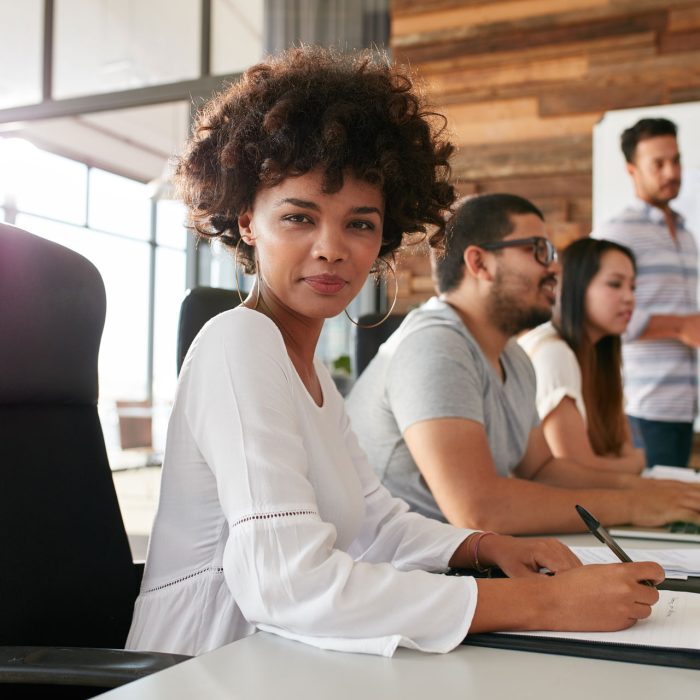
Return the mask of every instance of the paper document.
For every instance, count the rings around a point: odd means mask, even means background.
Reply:
[[[654,561],[663,567],[668,579],[686,579],[690,576],[700,577],[700,547],[683,549],[631,549],[626,551],[633,561]],[[598,564],[619,563],[619,559],[606,547],[570,547],[583,564]]]
[[[644,478],[659,479],[674,480],[695,483],[700,483],[700,471],[688,468],[659,465],[656,465],[649,469],[644,470],[641,475]]]
[[[613,644],[635,645],[681,649],[700,650],[700,595],[695,593],[661,590],[659,602],[653,606],[651,616],[645,620],[640,620],[629,629],[613,632],[513,632],[508,634],[565,639]]]

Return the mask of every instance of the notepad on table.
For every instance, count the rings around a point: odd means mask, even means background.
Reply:
[[[464,640],[465,644],[593,658],[700,669],[700,595],[693,593],[661,590],[658,603],[652,608],[652,614],[648,619],[639,621],[629,629],[613,632],[555,632],[547,631],[525,632],[506,632],[470,635]]]

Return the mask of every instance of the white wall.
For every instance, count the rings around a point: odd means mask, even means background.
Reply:
[[[634,196],[631,181],[625,170],[625,162],[620,147],[620,136],[623,130],[644,117],[665,117],[675,122],[679,129],[678,137],[683,169],[683,182],[679,197],[671,205],[686,217],[688,227],[700,241],[700,102],[608,111],[593,130],[593,228],[620,211]]]

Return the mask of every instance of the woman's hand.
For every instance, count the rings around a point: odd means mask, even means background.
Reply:
[[[664,571],[658,564],[650,562],[624,564],[588,565],[575,572],[565,572],[546,582],[551,588],[550,593],[556,601],[556,613],[551,620],[549,630],[613,631],[629,627],[637,620],[649,617],[653,605],[659,600],[657,588],[644,584],[647,579],[656,585],[665,579]]]
[[[489,534],[482,537],[478,545],[478,561],[483,566],[497,566],[501,569],[510,577],[519,577],[539,574],[541,569],[546,569],[550,572],[555,573],[564,571],[581,566],[581,562],[566,545],[555,539],[529,538],[522,538],[493,534]]]
[[[583,566],[550,576],[509,579],[477,579],[478,593],[477,606],[469,633],[512,630],[597,631],[614,631],[628,628],[638,620],[649,617],[652,607],[659,599],[657,588],[645,584],[644,580],[651,580],[655,585],[664,579],[663,569],[654,562],[633,563]]]

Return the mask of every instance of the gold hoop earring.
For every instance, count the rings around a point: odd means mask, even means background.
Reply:
[[[384,323],[392,313],[396,304],[398,293],[398,282],[395,270],[389,262],[383,258],[378,258],[378,260],[385,264],[387,268],[391,271],[394,281],[394,293],[391,305],[388,311],[382,319],[377,322],[370,324],[361,324],[350,317],[346,309],[343,311],[352,324],[359,328],[365,329],[369,329],[377,327]]]
[[[240,237],[235,247],[235,264],[234,264],[236,288],[241,305],[244,304],[244,299],[242,295],[241,290],[239,271],[239,257],[238,257],[240,241],[244,240]],[[255,305],[253,306],[253,310],[257,309],[260,298],[260,284],[259,267],[256,260],[255,284],[256,292]]]

